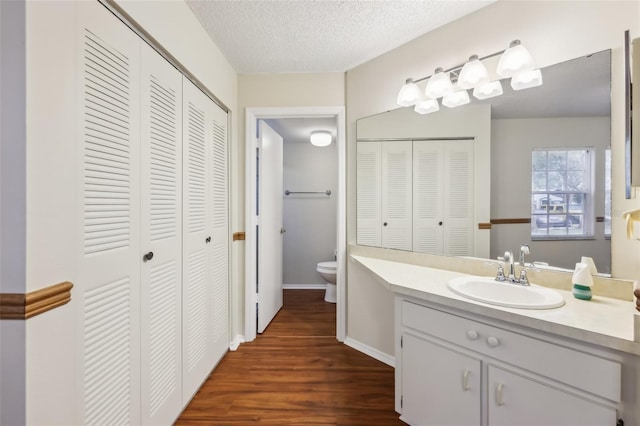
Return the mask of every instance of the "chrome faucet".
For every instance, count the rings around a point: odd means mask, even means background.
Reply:
[[[511,282],[516,282],[517,280],[515,276],[515,265],[513,255],[514,254],[510,251],[506,251],[504,255],[504,261],[506,266],[507,262],[509,266],[507,280]]]
[[[530,254],[530,250],[528,245],[527,244],[523,244],[520,248],[520,264],[523,268],[526,266],[525,259],[525,255],[526,255]]]
[[[529,253],[529,245],[523,244],[520,249],[520,263],[522,267],[519,277],[516,279],[516,263],[514,260],[513,252],[509,250],[505,252],[503,257],[498,257],[498,259],[503,261],[503,265],[499,266],[495,280],[498,281],[507,281],[511,283],[523,285],[530,285],[527,275],[525,264],[525,255]],[[508,264],[508,274],[505,278],[505,271]]]

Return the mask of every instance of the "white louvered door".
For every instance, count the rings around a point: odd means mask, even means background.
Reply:
[[[79,218],[82,229],[80,233],[77,291],[73,293],[79,316],[78,339],[79,344],[78,405],[78,421],[82,424],[140,424],[140,271],[141,257],[139,228],[140,218],[140,161],[139,100],[140,46],[138,37],[97,2],[80,2],[78,6],[78,31],[79,137],[78,141],[79,187]]]
[[[381,233],[382,247],[405,250],[412,250],[412,141],[391,141],[382,143],[381,153],[382,175],[382,198],[381,202],[382,210],[382,229]]]
[[[382,177],[381,160],[381,142],[359,142],[357,145],[357,179],[356,183],[357,187],[357,244],[362,245],[378,247],[382,245],[382,223],[381,216],[382,212],[381,195],[381,181]]]
[[[141,290],[141,355],[142,425],[172,424],[182,410],[182,394],[181,390],[182,362],[181,340],[182,326],[182,101],[182,75],[147,44],[142,44],[141,82],[141,135],[142,205],[141,248],[145,257],[142,263]]]
[[[418,252],[441,255],[443,254],[444,229],[443,224],[443,179],[442,144],[434,141],[415,141],[413,147],[413,251]]]
[[[444,141],[444,187],[447,188],[444,206],[444,220],[446,225],[444,235],[444,255],[451,256],[465,256],[473,254],[474,242],[474,191],[473,184],[474,168],[474,146],[472,140]]]
[[[414,230],[413,251],[434,254],[452,256],[467,256],[473,254],[474,231],[473,227],[474,207],[473,174],[473,140],[449,140],[441,141],[433,140],[431,141],[414,141],[413,168],[413,226]]]
[[[213,102],[188,80],[184,79],[183,84],[183,332],[183,404],[187,403],[197,390],[212,368],[211,323],[211,289],[210,250],[212,235],[212,223],[211,219],[212,200],[210,196],[212,189],[209,163],[213,157]]]
[[[230,237],[229,233],[228,172],[228,136],[227,132],[228,124],[228,114],[217,105],[213,105],[213,114],[212,118],[213,130],[212,150],[213,156],[209,164],[212,170],[212,237],[210,253],[211,275],[211,307],[212,353],[214,365],[218,363],[228,350],[229,346],[229,308],[228,304],[229,260],[229,245]]]

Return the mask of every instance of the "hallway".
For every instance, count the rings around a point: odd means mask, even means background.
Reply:
[[[242,344],[236,352],[228,352],[177,421],[175,425],[244,425],[254,423],[271,425],[403,425],[394,409],[394,369],[335,340],[335,305],[323,302],[324,290],[284,290],[284,305],[266,331],[253,342]]]

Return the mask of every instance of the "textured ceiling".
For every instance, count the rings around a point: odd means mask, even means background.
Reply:
[[[340,1],[336,0],[185,0],[195,15],[238,73],[248,73],[343,72],[378,56],[438,27],[448,23],[488,5],[496,0],[377,0],[373,1],[361,0]]]

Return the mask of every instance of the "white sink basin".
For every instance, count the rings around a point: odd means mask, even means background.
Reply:
[[[549,309],[559,307],[565,304],[563,297],[557,292],[551,289],[533,284],[526,286],[505,282],[498,282],[493,278],[487,277],[465,276],[450,280],[447,287],[453,292],[459,295],[473,300],[495,305],[514,308],[531,309]]]

